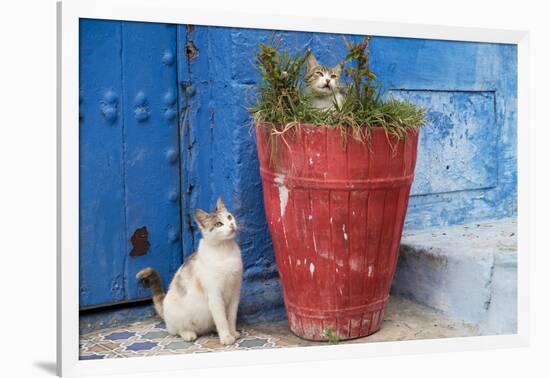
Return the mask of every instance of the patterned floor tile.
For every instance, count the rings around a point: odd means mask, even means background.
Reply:
[[[289,343],[283,342],[278,346],[278,338],[263,334],[252,329],[240,329],[241,337],[232,345],[222,345],[216,334],[205,335],[192,342],[185,341],[178,336],[170,335],[165,329],[164,323],[154,320],[131,324],[122,329],[109,329],[87,334],[81,336],[80,353],[81,359],[120,358],[123,357],[160,355],[190,353],[203,353],[227,351],[276,348],[285,346]]]
[[[150,340],[164,339],[166,337],[170,335],[168,332],[164,331],[150,331],[141,336],[143,337],[142,338]]]
[[[103,355],[82,355],[78,358],[81,360],[85,360],[102,359],[106,357]]]
[[[126,350],[136,351],[140,351],[147,350],[145,351],[151,350],[156,347],[158,346],[158,344],[153,342],[145,341],[147,342],[138,342],[131,344],[126,347]]]
[[[106,339],[113,340],[123,340],[128,339],[136,334],[132,332],[123,331],[125,332],[115,332],[105,336]]]
[[[269,341],[268,339],[260,338],[252,338],[254,339],[249,339],[243,340],[238,343],[239,347],[246,348],[260,348],[266,346]]]
[[[80,358],[84,360],[94,359],[183,354],[239,351],[307,346],[312,345],[327,345],[321,342],[314,342],[301,339],[291,333],[286,322],[259,325],[239,329],[241,336],[233,345],[222,345],[216,334],[205,335],[192,342],[184,341],[181,337],[170,335],[166,330],[164,322],[157,320],[151,320],[130,324],[123,327],[106,329],[80,335]],[[345,343],[369,342],[467,336],[473,335],[477,332],[472,326],[446,318],[432,310],[413,303],[407,300],[392,297],[387,315],[381,330],[369,337],[346,341]]]
[[[171,339],[169,343],[165,345],[165,349],[168,349],[174,351],[184,351],[195,345],[193,342],[189,342],[182,340],[177,340],[175,341]]]

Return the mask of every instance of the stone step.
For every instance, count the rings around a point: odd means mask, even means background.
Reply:
[[[400,255],[396,273],[392,287],[392,293],[404,296],[424,305],[431,307],[453,317],[476,325],[480,335],[516,333],[517,324],[517,225],[515,218],[428,230],[405,232],[402,238]]]

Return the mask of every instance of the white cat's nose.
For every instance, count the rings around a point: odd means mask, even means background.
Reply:
[[[329,84],[330,83],[330,79],[326,79],[326,83]]]

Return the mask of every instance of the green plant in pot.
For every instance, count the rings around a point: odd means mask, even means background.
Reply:
[[[324,67],[318,64],[310,51],[295,55],[279,51],[280,39],[273,45],[260,44],[257,62],[262,76],[257,103],[250,111],[254,116],[266,215],[274,247],[290,328],[298,336],[312,340],[328,340],[326,329],[331,329],[330,337],[342,340],[365,336],[378,330],[382,322],[397,261],[400,242],[416,160],[419,128],[424,124],[424,110],[408,102],[382,96],[375,74],[371,71],[369,63],[369,36],[358,43],[347,42],[348,53],[342,66]],[[329,102],[321,98],[324,94],[334,100]]]

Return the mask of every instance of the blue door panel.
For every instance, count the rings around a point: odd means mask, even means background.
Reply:
[[[159,271],[166,285],[181,262],[180,187],[177,103],[178,97],[176,63],[176,25],[92,20],[83,20],[80,24],[80,58],[81,122],[80,189],[80,247],[81,307],[102,305],[148,297],[150,292],[139,287],[134,275],[143,267],[152,266]]]
[[[123,122],[121,108],[122,92],[121,29],[119,22],[108,21],[82,20],[80,24],[80,121],[79,136],[80,140],[79,161],[80,170],[79,181],[80,210],[79,214],[80,230],[80,306],[87,306],[119,301],[125,299],[124,274],[124,259],[126,247],[125,232],[125,206],[123,176]]]
[[[420,151],[417,162],[417,171],[411,191],[411,195],[423,195],[456,192],[466,190],[494,188],[497,184],[497,146],[498,130],[495,111],[495,93],[490,91],[483,92],[407,90],[394,90],[389,93],[395,97],[408,100],[427,109],[426,115],[427,123],[420,136]]]
[[[142,289],[135,278],[136,272],[150,265],[159,271],[166,287],[174,272],[181,263],[180,224],[179,155],[177,113],[177,86],[175,49],[176,37],[176,25],[152,23],[124,22],[122,26],[122,38],[123,46],[122,57],[124,68],[123,78],[124,94],[124,173],[126,193],[126,216],[127,228],[126,239],[130,240],[139,229],[147,228],[149,247],[147,253],[141,256],[127,256],[125,260],[126,293],[129,299],[140,298],[150,296],[150,290]],[[127,254],[134,247],[130,242],[127,246]]]

